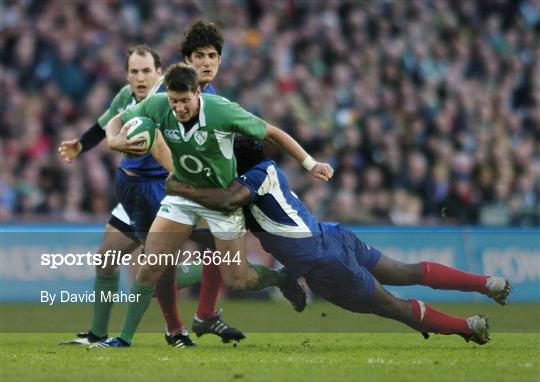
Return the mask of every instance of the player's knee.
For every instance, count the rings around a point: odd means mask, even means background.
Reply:
[[[136,280],[141,284],[155,284],[159,279],[162,274],[162,269],[158,267],[146,266],[142,266],[139,270],[136,276]]]
[[[142,273],[138,272],[135,278],[138,283],[146,285],[147,284],[151,284],[155,283],[154,277],[152,277],[152,275],[148,273]]]
[[[96,266],[96,274],[100,276],[109,277],[116,276],[119,272],[119,265],[114,265],[108,264],[104,266],[97,265],[99,266]]]

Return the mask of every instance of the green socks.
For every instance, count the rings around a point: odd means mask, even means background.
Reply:
[[[119,337],[126,342],[131,343],[135,332],[152,299],[155,289],[155,285],[146,287],[135,281],[130,291],[130,294],[135,296],[135,302],[129,302],[126,314]]]
[[[179,288],[182,289],[195,284],[201,282],[202,274],[202,270],[203,264],[197,265],[191,265],[187,266],[181,265],[177,266],[176,273],[176,281]]]
[[[270,268],[262,265],[250,264],[251,268],[254,269],[258,276],[258,279],[255,285],[251,286],[248,290],[257,290],[262,289],[266,287],[272,286],[283,287],[287,279],[287,275],[284,273]]]
[[[110,292],[113,294],[117,292],[119,287],[119,281],[120,277],[118,272],[115,274],[110,276],[96,275],[94,284],[95,300],[93,307],[93,316],[91,330],[96,336],[103,337],[107,336],[108,332],[108,327],[113,303],[112,301],[106,302],[102,302],[102,291],[105,296]]]

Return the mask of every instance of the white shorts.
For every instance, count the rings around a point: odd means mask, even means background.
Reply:
[[[124,223],[128,225],[132,225],[129,217],[123,206],[119,203],[118,203],[112,211],[111,214],[118,219]]]
[[[211,233],[216,237],[222,240],[231,240],[244,236],[246,231],[244,217],[241,207],[232,213],[228,213],[209,209],[184,197],[167,195],[161,203],[161,207],[157,215],[158,216],[183,224],[195,226],[198,222],[200,218],[206,219]]]

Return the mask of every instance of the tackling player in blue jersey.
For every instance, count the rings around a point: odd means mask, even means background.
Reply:
[[[247,226],[260,241],[263,248],[283,264],[288,273],[296,277],[303,276],[308,286],[321,297],[347,310],[360,313],[371,313],[402,322],[427,336],[428,332],[447,334],[458,334],[481,345],[489,341],[487,317],[478,315],[465,319],[447,315],[416,299],[406,300],[396,298],[380,285],[425,285],[438,289],[453,289],[465,291],[475,291],[486,295],[505,305],[510,289],[510,283],[502,278],[476,275],[435,263],[403,264],[389,258],[360,240],[351,232],[334,223],[319,223],[302,202],[290,189],[285,175],[274,161],[265,160],[261,144],[244,138],[236,138],[244,140],[237,144],[238,173],[242,174],[225,189],[213,188],[194,188],[169,177],[166,192],[186,197],[209,208],[230,211],[243,206]]]

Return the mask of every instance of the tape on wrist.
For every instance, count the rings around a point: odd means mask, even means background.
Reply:
[[[308,155],[301,164],[307,171],[311,171],[315,166],[317,163],[312,157]]]

